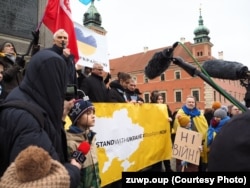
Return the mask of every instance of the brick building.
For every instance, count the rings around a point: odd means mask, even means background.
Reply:
[[[164,94],[165,100],[173,111],[182,106],[185,100],[186,96],[191,94],[197,97],[198,102],[197,104],[200,109],[203,109],[212,105],[213,101],[219,101],[223,104],[227,105],[231,103],[222,95],[198,76],[194,77],[191,76],[180,67],[172,63],[167,70],[158,77],[150,81],[144,74],[144,68],[155,53],[171,46],[166,46],[161,48],[149,50],[146,47],[143,52],[114,59],[110,59],[110,67],[112,78],[115,79],[118,72],[123,71],[131,74],[137,81],[137,86],[140,90],[145,101],[149,102],[150,93],[154,90],[158,90]],[[38,15],[29,17],[33,19],[26,19],[21,17],[13,20],[11,17],[2,18],[0,33],[0,42],[7,40],[13,41],[19,53],[24,54],[27,50],[31,40],[31,31],[36,29],[39,25],[46,5],[48,0],[44,1],[32,0],[26,0],[29,1],[29,6],[34,7],[33,13]],[[194,42],[189,42],[181,41],[190,52],[195,59],[201,64],[205,61],[214,58],[211,53],[213,45],[210,41],[209,32],[210,32],[203,24],[203,19],[200,12],[200,15],[198,21],[198,26],[194,31]],[[97,33],[105,36],[107,32],[102,26],[101,14],[99,13],[94,5],[94,1],[93,0],[87,11],[83,15],[83,25],[93,30]],[[238,80],[234,81],[230,80],[213,79],[215,83],[216,83],[228,93],[239,101],[243,101],[245,96],[246,88],[241,86]],[[52,42],[52,34],[42,23],[40,30],[40,44],[42,48],[51,46]],[[193,59],[180,44],[174,51],[174,57],[180,56],[188,63],[198,68],[198,66]],[[11,12],[15,10],[11,7],[9,2],[5,2],[5,9]],[[13,3],[16,7],[26,5],[27,2],[23,2],[16,0],[14,1],[18,3]],[[4,32],[5,27],[13,27],[8,30]],[[17,33],[11,34],[16,29]],[[31,7],[27,7],[23,10],[29,9]],[[16,23],[11,25],[12,21]],[[25,29],[25,32],[19,29]],[[12,12],[13,15],[18,13]],[[19,20],[24,19],[23,22]]]
[[[201,109],[207,108],[212,106],[213,101],[219,101],[225,105],[229,105],[231,102],[206,82],[198,76],[189,75],[187,72],[180,67],[172,63],[167,70],[163,72],[160,76],[154,79],[150,80],[145,76],[144,71],[145,67],[154,54],[161,51],[166,48],[172,46],[167,46],[162,48],[150,50],[145,49],[143,52],[110,60],[111,77],[115,78],[118,72],[126,72],[131,74],[133,78],[137,80],[137,86],[140,90],[145,101],[149,102],[150,93],[154,90],[158,90],[165,95],[165,102],[169,104],[170,107],[173,111],[181,107],[185,101],[187,95],[194,95],[197,99],[197,106]],[[209,31],[203,24],[203,19],[200,12],[199,20],[198,21],[199,25],[194,31],[194,42],[185,42],[182,38],[181,42],[192,55],[194,59],[190,56],[182,45],[178,45],[174,52],[174,57],[181,57],[185,62],[190,64],[200,70],[200,67],[204,61],[214,59],[211,52],[213,45],[210,41]],[[225,80],[212,78],[214,82],[229,94],[239,101],[244,101],[246,90],[241,84],[239,80]],[[200,66],[198,66],[193,60],[196,59]],[[222,58],[222,54],[220,54],[220,58]]]

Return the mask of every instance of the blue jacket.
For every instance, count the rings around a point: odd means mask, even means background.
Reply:
[[[221,129],[230,119],[229,115],[228,117],[227,115],[224,119],[220,120],[219,124],[215,127],[212,126],[210,122],[210,125],[208,129],[207,136],[207,145],[209,146],[211,145],[214,138],[217,133],[220,132]]]

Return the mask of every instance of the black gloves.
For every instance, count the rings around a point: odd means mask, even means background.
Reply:
[[[35,31],[32,31],[33,39],[33,45],[38,45],[39,40],[39,36],[40,32],[39,30]]]
[[[33,38],[33,42],[32,40],[33,44],[31,53],[31,57],[32,56],[37,53],[40,49],[40,45],[38,44],[39,40],[39,36],[40,32],[39,30],[35,31],[32,31]]]
[[[105,85],[108,83],[111,78],[111,74],[109,72],[104,80]]]
[[[22,57],[18,56],[17,55],[16,60],[17,65],[23,68],[24,68],[25,64],[24,56],[20,56]]]

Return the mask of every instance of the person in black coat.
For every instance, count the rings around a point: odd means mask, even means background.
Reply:
[[[53,36],[53,43],[54,43],[52,47],[47,49],[54,51],[55,52],[63,58],[66,63],[67,67],[68,85],[73,85],[71,84],[78,86],[77,79],[77,75],[75,65],[74,55],[72,54],[71,53],[69,48],[67,48],[68,42],[69,41],[68,34],[64,29],[60,29],[56,31]]]
[[[0,46],[0,60],[3,64],[4,65],[3,78],[3,83],[5,86],[5,90],[7,94],[10,93],[11,90],[17,86],[19,86],[23,78],[24,74],[25,60],[21,57],[17,55],[16,49],[13,43],[9,41],[4,41]]]
[[[128,85],[127,89],[125,90],[127,98],[128,101],[130,102],[141,103],[139,104],[144,103],[144,100],[138,95],[141,95],[142,94],[138,88],[136,88],[136,81],[134,79],[130,79],[130,83]]]
[[[128,98],[127,100],[126,90],[131,79],[131,75],[127,73],[123,72],[118,72],[117,79],[110,82],[109,87],[110,85],[109,98],[109,102],[117,102],[121,103],[125,102],[129,102]]]
[[[34,145],[42,148],[48,152],[53,159],[62,163],[68,172],[70,179],[70,187],[73,188],[77,187],[80,182],[80,171],[81,165],[74,159],[68,162],[66,138],[63,123],[62,121],[73,105],[73,101],[66,102],[64,99],[65,97],[67,82],[67,68],[63,59],[58,55],[56,53],[49,50],[42,50],[33,56],[26,71],[24,78],[19,87],[14,88],[5,99],[6,102],[11,101],[22,101],[37,107],[44,118],[44,127],[41,126],[34,116],[24,109],[10,108],[2,109],[0,113],[0,132],[2,136],[0,138],[0,177],[6,169],[15,159],[19,153],[30,145]]]
[[[102,65],[98,63],[94,63],[92,69],[91,75],[84,79],[83,78],[81,86],[79,89],[83,91],[89,98],[91,102],[108,102],[108,89],[105,84],[103,80],[103,67]]]

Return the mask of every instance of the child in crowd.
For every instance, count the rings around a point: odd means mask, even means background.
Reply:
[[[87,141],[90,145],[90,151],[85,155],[86,159],[82,165],[81,174],[81,184],[77,187],[82,188],[101,188],[101,182],[99,172],[97,156],[97,150],[95,142],[96,138],[96,133],[89,129],[95,125],[95,109],[93,105],[90,101],[86,101],[81,99],[75,101],[75,103],[69,114],[72,124],[69,128],[66,133],[67,138],[68,150],[71,157],[73,152],[77,150],[78,146],[84,141]]]
[[[178,159],[176,159],[176,171],[179,172],[198,172],[199,170],[199,165],[194,164],[190,163],[189,163],[186,161]],[[177,118],[179,123],[181,127],[187,129],[192,130],[191,127],[191,121],[190,116],[182,115],[178,115],[180,116],[176,115],[178,116],[175,118]],[[199,148],[202,152],[202,146],[201,146]]]

